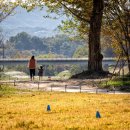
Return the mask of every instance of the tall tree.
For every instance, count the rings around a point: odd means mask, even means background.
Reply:
[[[85,31],[89,28],[89,53],[88,70],[91,71],[102,71],[102,61],[103,57],[101,53],[100,38],[100,34],[101,30],[102,20],[104,5],[104,0],[48,0],[40,0],[38,1],[34,1],[28,4],[29,6],[26,6],[27,9],[30,10],[36,6],[37,5],[41,7],[47,6],[49,8],[50,12],[55,12],[58,14],[64,14],[64,13],[68,16],[70,13],[73,20],[77,20],[78,23],[84,27]],[[27,1],[24,5],[24,8],[26,4],[27,5]]]
[[[102,63],[103,55],[101,53],[100,37],[101,33],[102,19],[103,16],[104,2],[103,0],[102,0],[93,0],[93,9],[92,14],[90,19],[90,23],[89,38],[89,54],[88,69],[91,71],[102,71]]]

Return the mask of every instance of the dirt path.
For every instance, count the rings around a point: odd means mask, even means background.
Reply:
[[[76,92],[80,92],[97,93],[116,93],[114,91],[110,91],[107,89],[99,89],[99,83],[104,80],[107,80],[105,79],[83,79],[85,80],[79,79],[71,79],[55,80],[55,76],[54,78],[53,76],[51,80],[48,79],[48,77],[44,77],[42,81],[39,81],[38,78],[38,76],[35,81],[29,81],[29,77],[23,73],[17,72],[10,72],[6,74],[8,74],[12,75],[17,78],[17,80],[12,80],[0,81],[0,85],[3,81],[3,83],[12,83],[16,88],[23,89],[39,90],[44,91],[57,91]],[[116,92],[117,93],[121,94],[125,94],[123,92],[117,91]],[[24,79],[26,76],[26,79],[25,81]],[[22,79],[21,77],[22,75]],[[15,81],[15,83],[13,82]]]
[[[60,81],[62,80],[57,81],[53,80],[51,81],[47,80],[45,81],[39,81],[41,82],[37,81],[32,81],[20,83],[19,81],[16,81],[17,86],[21,88],[38,88],[38,84],[39,86],[39,88],[43,88],[54,87],[58,87],[73,86],[81,86],[87,88],[94,88],[96,87],[92,87],[92,84],[90,80],[66,80]]]
[[[52,91],[73,92],[79,92],[94,93],[98,93],[115,94],[130,94],[130,93],[123,92],[119,91],[110,91],[107,89],[100,89],[96,87],[91,85],[91,81],[87,79],[88,80],[79,80],[75,79],[77,80],[73,80],[59,81],[39,81],[41,82],[37,81],[18,81],[18,80],[15,82],[15,87],[21,89],[28,89],[34,91],[40,90],[41,91]],[[6,80],[5,83],[7,82]],[[13,83],[14,85],[14,82],[12,82]]]

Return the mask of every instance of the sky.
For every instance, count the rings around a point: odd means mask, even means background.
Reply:
[[[61,21],[65,19],[65,17],[60,17],[59,19],[53,20],[55,19],[44,18],[43,16],[47,15],[45,8],[43,10],[37,9],[36,9],[32,11],[28,12],[24,9],[20,7],[19,7],[15,10],[15,14],[11,15],[4,20],[0,25],[0,26],[6,35],[8,37],[16,35],[18,33],[23,32],[23,31],[33,35],[40,36],[51,36],[55,34],[58,30],[57,26],[61,25]],[[57,14],[53,14],[54,17]],[[56,30],[55,32],[53,31]]]

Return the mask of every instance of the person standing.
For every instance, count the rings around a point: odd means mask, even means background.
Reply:
[[[43,73],[44,69],[43,66],[40,66],[39,70],[38,68],[38,72],[39,80],[42,80]]]
[[[33,55],[29,61],[28,65],[30,72],[30,77],[31,81],[34,80],[35,72],[36,65],[36,61],[34,56]]]

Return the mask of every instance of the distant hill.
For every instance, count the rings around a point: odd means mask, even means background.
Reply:
[[[47,13],[45,9],[41,11],[38,9],[33,10],[35,11],[28,12],[24,9],[19,7],[15,10],[16,13],[10,16],[1,23],[0,26],[3,30],[7,37],[13,36],[17,34],[18,33],[22,32],[26,32],[32,35],[35,35],[40,37],[44,37],[52,36],[56,34],[60,33],[57,28],[58,25],[61,24],[61,20],[62,20],[66,17],[62,18],[64,17],[55,20],[53,19],[45,19],[43,16],[47,15]],[[57,15],[55,14],[51,15],[54,17]]]

